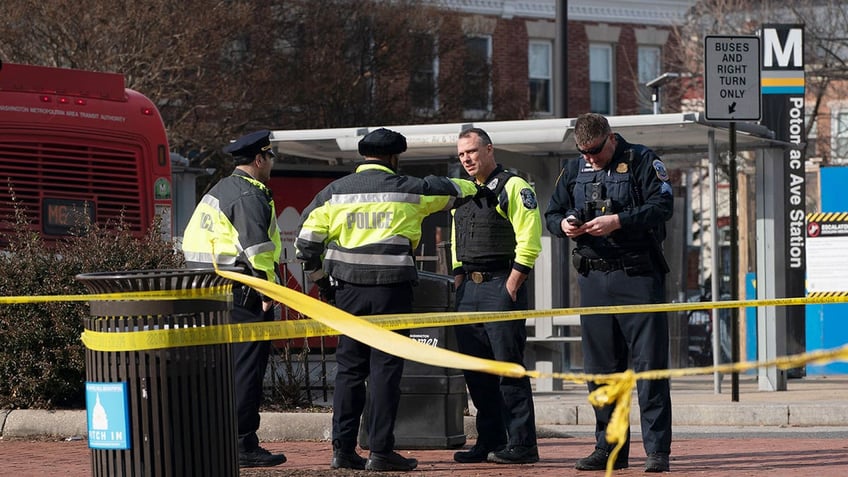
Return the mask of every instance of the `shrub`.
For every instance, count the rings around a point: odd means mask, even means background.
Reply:
[[[158,223],[142,239],[131,236],[122,220],[102,226],[86,223],[78,235],[67,237],[56,242],[46,242],[38,233],[33,232],[20,203],[14,201],[14,192],[10,191],[14,205],[13,227],[10,232],[0,234],[0,242],[6,244],[0,256],[0,296],[60,295],[80,295],[88,292],[74,277],[80,273],[147,269],[180,268],[184,263],[182,254],[175,251],[173,244],[161,241]],[[0,305],[0,408],[10,409],[21,408],[83,408],[85,403],[84,388],[85,377],[84,346],[80,339],[83,328],[83,318],[89,315],[87,302],[58,302],[54,303]]]

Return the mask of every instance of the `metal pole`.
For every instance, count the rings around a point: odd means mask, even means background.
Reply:
[[[739,253],[738,246],[738,225],[737,202],[738,183],[736,153],[736,123],[731,121],[729,127],[729,152],[730,214],[730,300],[738,300]],[[739,362],[739,337],[738,308],[731,308],[730,313],[731,341],[731,362]],[[739,373],[734,371],[731,375],[731,402],[739,402]]]
[[[568,88],[568,0],[558,0],[556,4],[556,20],[558,29],[555,48],[558,52],[559,68],[559,75],[560,95],[558,103],[560,106],[559,116],[564,118],[568,117],[568,99],[569,95]]]
[[[713,301],[717,301],[719,294],[719,282],[720,278],[719,267],[719,240],[717,224],[717,200],[716,171],[717,155],[714,130],[710,129],[708,133],[709,177],[711,200],[710,213],[711,253],[711,296]],[[715,309],[711,311],[712,335],[711,339],[712,343],[713,365],[720,365],[720,355],[718,325],[718,316]],[[718,372],[714,372],[714,394],[721,394],[721,377]]]

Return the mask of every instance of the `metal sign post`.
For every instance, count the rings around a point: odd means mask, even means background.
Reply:
[[[708,120],[730,121],[729,179],[730,183],[730,215],[731,231],[730,296],[732,300],[738,299],[738,249],[737,212],[736,121],[741,120],[755,121],[761,118],[761,96],[760,89],[761,69],[760,38],[755,36],[706,36],[705,41],[705,115]],[[734,309],[731,313],[731,359],[735,362],[739,360],[739,339],[738,310]],[[733,372],[731,378],[731,400],[736,403],[739,399],[738,386],[738,373]],[[718,340],[719,321],[714,313],[713,334],[714,340]],[[720,364],[720,353],[715,353],[714,364]],[[717,280],[718,270],[713,270],[713,282]]]

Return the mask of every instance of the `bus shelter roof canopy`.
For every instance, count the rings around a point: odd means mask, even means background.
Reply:
[[[576,118],[547,119],[406,125],[300,130],[272,130],[271,142],[281,154],[326,161],[336,164],[360,159],[357,146],[360,139],[369,132],[379,127],[387,127],[407,137],[408,149],[402,156],[403,161],[448,159],[456,156],[456,141],[459,133],[470,126],[486,129],[497,149],[539,158],[559,158],[579,155],[572,135]],[[730,141],[730,122],[707,121],[702,113],[674,113],[670,114],[615,116],[608,117],[612,130],[620,134],[629,142],[647,145],[659,154],[670,167],[683,167],[703,157],[708,151],[708,131],[714,131],[717,150],[727,149]],[[740,151],[774,147],[783,148],[796,146],[775,139],[772,131],[756,123],[736,122],[736,149]]]

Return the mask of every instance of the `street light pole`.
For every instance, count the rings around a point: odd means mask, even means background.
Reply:
[[[659,114],[661,110],[660,99],[660,88],[667,83],[682,76],[680,73],[674,72],[666,72],[661,75],[647,82],[646,86],[652,90],[651,98],[653,105],[653,114]]]

